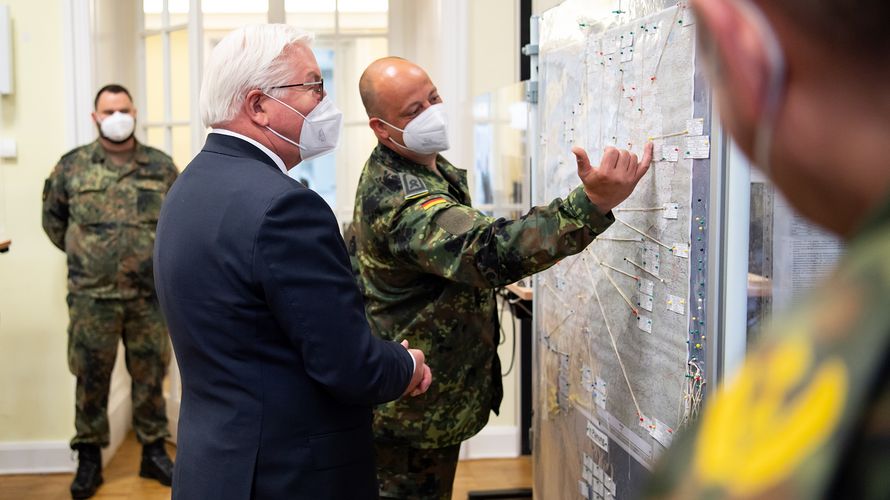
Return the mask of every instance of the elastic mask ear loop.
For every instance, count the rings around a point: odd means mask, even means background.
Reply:
[[[752,5],[741,4],[740,7],[746,10],[760,33],[765,50],[770,73],[768,80],[767,92],[763,104],[763,109],[758,121],[755,133],[754,158],[756,164],[767,177],[770,172],[770,158],[778,114],[784,93],[784,87],[786,75],[786,66],[782,49],[773,29],[764,15],[758,8]]]
[[[267,125],[265,128],[281,139],[297,147],[301,150],[307,149],[297,142],[291,139],[286,137],[273,129]],[[281,104],[301,116],[305,120],[303,121],[308,121],[304,115],[294,108],[280,100],[264,92],[263,94]]]
[[[375,117],[380,121],[388,126],[401,132],[404,134],[405,130],[395,126],[384,120],[381,118]],[[410,149],[406,146],[397,142],[390,135],[389,140],[394,144],[405,150],[410,151]]]
[[[305,120],[307,120],[307,116],[302,114],[301,112],[284,102],[279,99],[272,96],[264,92],[263,93],[264,95],[288,108],[289,109],[293,111],[299,115]]]

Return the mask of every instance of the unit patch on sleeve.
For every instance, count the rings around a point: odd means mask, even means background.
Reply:
[[[416,176],[406,173],[399,173],[405,195],[405,199],[408,200],[423,196],[429,192],[423,181]]]

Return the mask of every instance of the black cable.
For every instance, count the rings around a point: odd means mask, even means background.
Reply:
[[[515,364],[517,344],[516,343],[516,319],[514,314],[511,319],[512,329],[512,350],[510,363],[506,372],[502,374],[502,378],[507,377],[513,370]],[[501,341],[498,345],[503,345],[507,339],[503,327],[503,313],[507,303],[514,305],[514,303],[508,299],[508,295],[501,289],[498,294],[500,295],[504,304],[502,304],[499,314],[499,326],[501,337]]]

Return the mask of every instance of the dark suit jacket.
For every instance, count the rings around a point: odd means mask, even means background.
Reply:
[[[205,146],[170,189],[158,222],[154,259],[157,292],[167,321],[181,373],[182,391],[173,495],[177,499],[360,499],[377,497],[371,430],[371,406],[399,397],[412,376],[413,359],[401,345],[373,337],[365,320],[363,304],[334,215],[319,195],[282,173],[265,153],[239,138],[210,133]]]

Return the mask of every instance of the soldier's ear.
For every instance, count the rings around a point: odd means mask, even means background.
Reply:
[[[389,134],[388,127],[380,119],[376,117],[369,118],[369,125],[377,137],[382,140],[388,140]]]

